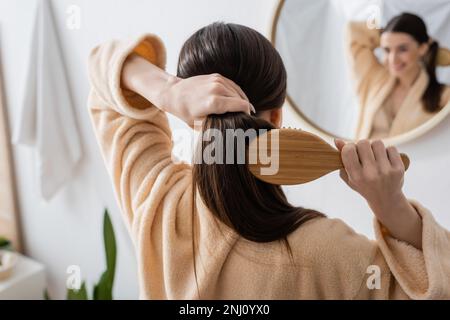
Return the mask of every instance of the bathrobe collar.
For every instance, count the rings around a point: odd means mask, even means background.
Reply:
[[[423,106],[421,101],[422,97],[426,90],[428,86],[429,81],[429,77],[427,73],[424,68],[422,68],[419,76],[410,89],[399,110],[396,116],[393,121],[390,132],[390,136],[394,136],[403,133],[408,130],[409,115],[414,114],[413,110],[417,108],[422,108]]]
[[[422,106],[421,99],[429,83],[429,78],[425,69],[421,68],[420,74],[410,89],[393,121],[389,136],[396,135],[405,132],[405,128],[408,124],[408,115],[412,114],[412,110]],[[362,121],[359,133],[356,139],[363,139],[368,138],[371,132],[375,115],[382,106],[385,101],[394,88],[396,81],[395,77],[389,75],[385,84],[380,90],[372,99],[373,102],[369,104],[362,117]]]

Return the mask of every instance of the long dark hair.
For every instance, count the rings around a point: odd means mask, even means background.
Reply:
[[[425,110],[432,113],[437,111],[441,108],[440,103],[443,89],[443,85],[439,83],[436,74],[436,66],[439,44],[436,40],[429,45],[429,49],[424,58],[425,67],[429,77],[429,83],[427,88],[423,95],[422,100]],[[428,34],[426,25],[422,18],[414,14],[408,13],[403,13],[392,18],[382,32],[399,32],[406,33],[412,36],[419,44],[428,43],[430,39]]]
[[[279,54],[266,38],[251,28],[236,24],[213,23],[197,31],[185,42],[180,53],[177,74],[181,79],[199,75],[217,73],[230,79],[240,86],[258,112],[281,107],[286,97],[286,70]],[[324,215],[315,211],[294,206],[289,203],[280,186],[272,185],[259,180],[251,174],[246,164],[227,164],[224,160],[223,164],[193,163],[193,181],[194,195],[197,188],[208,209],[221,221],[236,231],[240,236],[255,242],[268,242],[278,240],[284,241],[288,247],[287,236],[306,221]],[[255,129],[257,133],[260,129],[273,130],[272,124],[260,118],[242,113],[228,113],[220,115],[209,115],[203,123],[202,133],[210,129],[217,129],[225,138],[227,129]],[[206,141],[198,144],[197,154],[201,154],[206,146]],[[227,144],[223,139],[223,146],[226,151]],[[237,148],[234,142],[231,148]]]

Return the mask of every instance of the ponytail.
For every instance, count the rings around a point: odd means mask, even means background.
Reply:
[[[219,139],[215,136],[213,142],[201,140],[197,146],[196,155],[201,157],[204,153],[206,148],[213,146],[213,151],[221,150],[218,163],[197,163],[193,165],[193,178],[194,194],[198,190],[205,204],[216,218],[236,231],[239,235],[248,240],[256,242],[268,242],[280,240],[287,245],[288,252],[291,252],[286,237],[304,223],[310,220],[324,215],[314,210],[294,206],[289,203],[281,187],[264,182],[252,175],[246,163],[239,164],[238,154],[243,152],[235,140]],[[211,128],[226,138],[228,130],[254,130],[257,135],[260,129],[269,130],[274,129],[271,124],[259,118],[239,113],[229,113],[222,115],[209,115],[204,122],[202,134],[209,135]],[[228,165],[227,152],[233,154],[233,163]],[[250,139],[245,143],[247,148]]]
[[[433,41],[430,45],[427,53],[424,58],[424,62],[425,68],[429,77],[429,83],[427,88],[422,98],[425,110],[431,113],[433,113],[440,110],[440,103],[443,86],[438,81],[436,74],[437,57],[439,49],[439,45],[437,41]]]

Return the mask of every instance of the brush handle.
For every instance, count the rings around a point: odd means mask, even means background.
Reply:
[[[410,160],[408,156],[406,154],[402,153],[401,152],[400,156],[402,160],[405,167],[405,171],[407,171],[410,165]]]

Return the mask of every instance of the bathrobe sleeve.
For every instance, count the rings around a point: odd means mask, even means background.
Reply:
[[[325,271],[321,272],[321,279],[328,284],[327,290],[334,291],[334,298],[339,297],[343,299],[380,299],[384,300],[405,299],[450,299],[450,232],[439,225],[428,210],[414,200],[409,200],[422,219],[423,228],[422,233],[422,251],[407,243],[391,237],[387,230],[374,218],[375,240],[370,240],[354,231],[347,225],[339,219],[329,219],[323,223],[330,224],[321,232],[328,234],[325,246],[320,255],[322,260],[320,265],[325,265],[327,270],[332,270],[331,274]]]
[[[178,162],[171,156],[172,146],[171,132],[166,114],[141,96],[133,92],[121,88],[121,74],[123,63],[129,54],[136,53],[161,68],[165,68],[165,49],[162,42],[157,36],[149,34],[130,41],[112,41],[96,47],[92,51],[89,58],[89,74],[91,89],[88,104],[88,109],[101,152],[112,181],[117,200],[133,239],[141,243],[150,243],[141,237],[147,237],[156,220],[161,224],[160,218],[155,217],[159,211],[176,212],[177,205],[184,205],[184,210],[189,211],[188,203],[180,204],[184,199],[189,183],[190,165]],[[167,194],[170,189],[172,199],[167,200]]]
[[[371,90],[376,90],[375,85],[376,83],[380,83],[380,77],[386,76],[387,72],[386,68],[381,64],[376,56],[374,51],[380,44],[380,31],[377,29],[370,29],[367,27],[365,22],[351,22],[347,25],[346,36],[346,45],[348,53],[351,73],[355,82],[356,92],[361,99],[367,99]],[[362,104],[366,104],[364,100]]]
[[[379,249],[374,259],[373,264],[378,264],[388,266],[391,284],[388,297],[393,299],[400,298],[405,294],[407,298],[416,299],[450,299],[450,232],[438,224],[435,220],[430,211],[415,200],[410,200],[410,202],[422,218],[422,250],[419,250],[412,246],[402,241],[392,238],[378,221],[374,219],[375,229],[375,234]],[[368,295],[369,298],[376,298],[380,295],[374,290],[368,290],[367,286],[363,286],[359,294]]]

